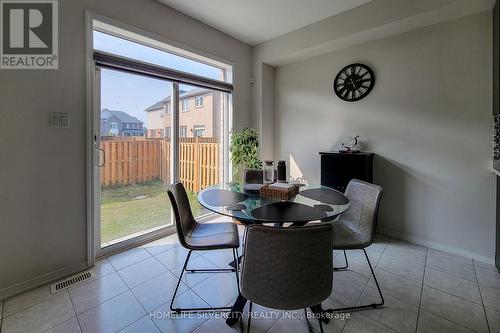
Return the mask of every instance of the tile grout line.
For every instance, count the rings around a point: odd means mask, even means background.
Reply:
[[[460,296],[455,295],[448,292],[425,284],[425,269],[424,270],[424,277],[422,281],[422,291],[421,291],[423,294],[423,287],[427,287],[448,295],[454,297],[458,298],[464,301],[469,302],[475,305],[480,306],[482,306],[479,304],[464,298]],[[442,316],[426,309],[426,311],[427,311],[438,317],[455,324],[459,326],[463,327],[469,330],[474,331],[474,330],[461,324],[449,319]],[[420,303],[418,311],[418,316],[420,315],[421,305]],[[453,274],[445,272],[438,270],[441,272],[446,273],[452,275],[456,277],[460,277]],[[387,272],[395,274],[399,276],[403,276],[389,271],[387,271]],[[473,281],[463,278],[461,278],[472,282],[474,282]],[[434,268],[429,266],[429,268],[434,269]],[[417,322],[417,328],[418,326],[418,320]],[[428,266],[424,265],[425,268]],[[409,279],[411,281],[415,281],[410,279]],[[420,317],[417,317],[417,321],[418,319]],[[429,248],[426,249],[429,250]],[[483,308],[485,308],[484,305]],[[426,258],[427,260],[427,255]]]
[[[278,323],[278,321],[282,319],[284,315],[284,311],[282,314],[273,324],[266,332],[267,333]],[[311,328],[313,332],[315,331],[314,328],[313,329],[311,324]],[[242,331],[241,333],[243,333]]]
[[[379,257],[376,263],[373,267],[374,271],[377,266],[380,260],[380,259],[385,251],[391,239],[391,237],[387,236],[385,236],[389,238],[388,239],[384,247],[381,252]],[[343,332],[351,319],[351,315],[343,327],[341,331],[341,333]],[[365,287],[358,298],[357,302],[366,288],[367,285],[371,278],[371,275],[366,285],[365,286]],[[354,311],[350,313],[352,314]]]
[[[377,323],[395,332],[397,332],[396,330],[388,326],[384,323],[380,322],[379,321],[364,315],[358,310],[355,311],[360,315]],[[390,237],[383,250],[381,254],[381,255],[377,261],[377,262],[373,268],[374,272],[377,267],[378,263],[380,260],[390,242],[390,241],[394,238]],[[363,291],[360,295],[356,303],[358,302],[361,297],[362,294],[368,286],[369,281],[372,279],[372,275],[368,280],[368,281]],[[346,324],[342,330],[342,333],[347,325],[347,322]],[[395,298],[398,299],[400,298]]]
[[[357,312],[358,314],[359,315],[365,318],[383,326],[388,329],[392,332],[397,333],[399,333],[400,332],[395,329],[390,327],[384,323],[378,321],[372,318],[365,315],[361,312]],[[346,324],[347,326],[347,323]],[[344,327],[345,329],[345,326]]]
[[[130,293],[138,303],[145,312],[146,315],[148,315],[148,311],[146,310],[142,304],[137,298],[135,294],[134,294],[132,290],[125,282],[119,274],[118,275],[119,279],[122,281],[127,288]],[[123,331],[123,330],[137,322],[143,318],[143,316],[141,316],[141,317],[129,324],[119,330],[119,331]],[[150,319],[160,332],[162,331],[160,329],[154,321]],[[126,292],[123,293],[119,295],[122,295]]]
[[[477,278],[476,280],[471,280],[462,276],[458,275],[454,273],[448,272],[441,269],[439,267],[429,266],[430,269],[436,270],[440,272],[452,275],[455,277],[461,278],[465,280],[467,280],[471,282],[477,282]],[[475,274],[475,270],[473,265],[472,266]]]
[[[39,305],[52,299],[53,298],[63,294],[66,290],[69,295],[69,290],[75,287],[83,286],[94,281],[107,277],[115,273],[119,276],[118,272],[110,262],[110,264],[114,271],[110,273],[87,280],[77,284],[58,291],[54,293],[50,292],[48,298],[37,302],[27,307],[21,309],[10,314],[6,316],[3,315],[5,311],[5,301],[3,301],[3,304],[1,316],[2,322],[6,318],[10,317],[16,314],[27,310],[37,305]],[[14,297],[25,294],[42,287],[50,287],[50,283],[45,285],[31,289],[19,295],[13,296]],[[87,271],[92,270],[95,266],[86,270]],[[103,260],[108,258],[104,258],[99,260]],[[0,326],[1,328],[1,321]],[[76,308],[75,311],[76,314]],[[88,310],[84,311],[85,312]]]
[[[422,305],[422,301],[423,295],[424,284],[426,273],[427,262],[429,250],[430,249],[426,248],[426,256],[424,266],[424,273],[422,279],[421,288],[420,292],[419,303],[417,313],[416,323],[415,332],[416,333],[418,332],[419,321],[420,313]]]
[[[375,272],[375,270],[376,268],[389,243],[392,238],[391,237],[387,237],[389,238],[382,251],[381,252],[379,257],[376,263],[372,267]],[[362,295],[366,289],[369,283],[373,276],[370,276],[367,281],[363,289],[359,295],[354,305],[355,306],[359,301]],[[351,319],[351,315],[349,319],[343,327],[341,331],[341,333],[343,332]],[[354,310],[350,312],[352,316],[353,311],[354,312],[358,312],[359,314],[359,310]],[[367,256],[369,257],[368,254],[367,252]],[[368,264],[368,263],[369,262],[365,263]]]
[[[73,308],[77,322],[80,332],[83,332],[79,319],[77,315],[76,309],[73,302],[71,295],[69,291],[69,287],[67,290],[68,296],[73,307]],[[53,329],[55,327],[54,325]]]
[[[457,323],[456,322],[449,319],[428,309],[426,309],[424,310],[439,318],[449,322],[466,329],[469,331],[477,333],[481,333],[471,328],[464,326],[463,324]],[[430,288],[432,288],[431,286]]]
[[[481,307],[485,307],[480,304],[476,303],[464,298],[439,289],[432,286],[427,285],[423,285],[428,288],[433,289],[440,292],[453,297],[461,299],[459,300],[465,301],[474,305]],[[446,320],[454,322],[453,321],[449,319]]]
[[[473,332],[478,332],[473,329],[465,326],[441,315],[434,312],[428,309],[426,309],[424,310],[440,318],[450,322],[458,326],[460,326],[469,330]],[[434,287],[425,285],[424,287],[425,287],[436,290],[443,293],[447,294],[447,295],[459,298],[462,300],[472,303],[475,305],[480,306],[479,304],[471,302],[471,301],[465,299],[446,292],[439,289],[435,288]]]
[[[81,330],[79,319],[79,315],[87,312],[115,298],[124,294],[129,291],[131,292],[133,296],[137,299],[131,289],[123,280],[115,266],[110,262],[109,257],[105,257],[99,260],[107,260],[109,264],[110,264],[114,271],[108,274],[89,280],[84,284],[104,278],[115,273],[118,277],[124,284],[127,290],[114,296],[107,300],[99,303],[87,309],[79,314],[77,313],[72,300],[69,292],[70,288],[68,288],[65,290],[68,294],[70,298],[80,330]],[[7,318],[16,314],[27,310],[35,306],[43,303],[48,301],[52,298],[63,294],[63,291],[53,294],[49,298],[36,303],[31,305],[30,306],[15,312],[4,318],[3,314],[5,310],[5,302],[3,301],[2,311],[0,319],[0,332],[6,317]],[[130,265],[125,266],[119,270],[121,270],[131,266],[149,259],[152,257],[154,258],[164,267],[170,272],[175,275],[169,268],[164,265],[153,255],[145,249],[144,250],[152,256],[144,259],[143,259]],[[156,276],[143,282],[134,288],[139,286],[157,277],[162,274]],[[162,252],[163,253],[169,251],[175,248],[175,247]],[[59,325],[59,324],[48,329],[54,328]],[[192,289],[190,287],[186,285],[188,289]],[[142,305],[139,301],[139,303],[142,308]],[[159,306],[163,306],[165,303]],[[183,284],[185,283],[181,281]]]
[[[427,311],[438,317],[455,324],[459,326],[463,327],[471,331],[475,332],[475,331],[461,324],[455,322],[447,318],[443,317],[440,315],[428,310],[425,311]],[[465,299],[460,297],[430,286],[426,286],[428,287],[436,290],[451,296],[453,296],[472,303],[479,306],[478,304]],[[382,323],[372,318],[363,315],[360,311],[359,314],[372,320],[380,324],[393,330],[395,330]],[[398,275],[399,276],[403,276],[389,271],[385,271],[387,272]],[[422,281],[422,286],[424,286],[424,278]],[[418,325],[418,318],[419,314],[417,317],[417,327]],[[420,307],[419,305],[418,310],[420,313]],[[426,246],[427,252],[428,252],[429,247],[428,249]],[[409,279],[410,281],[414,281],[415,282],[414,280]],[[425,274],[425,269],[424,271],[424,276]],[[427,254],[426,257],[427,259]],[[422,290],[423,292],[423,287]]]
[[[387,328],[392,331],[396,332],[398,331],[394,329],[379,321],[364,315],[363,314],[363,313],[357,310],[356,312],[360,315],[381,325]],[[374,267],[374,271],[377,267],[378,263],[380,260],[390,242],[393,238],[389,238],[389,239],[381,254],[377,263]],[[417,307],[407,303],[403,301],[396,297],[393,297],[413,307],[417,308]],[[385,271],[402,277],[404,277],[400,275],[389,271],[384,270]],[[342,330],[343,333],[343,331],[347,325],[348,321]],[[406,278],[409,280],[413,282],[415,282],[416,281]],[[427,249],[426,247],[426,257],[427,255],[428,247]],[[417,317],[417,324],[418,322],[418,315]],[[382,270],[384,269],[378,268]],[[371,276],[370,279],[368,280],[371,280]],[[423,284],[423,279],[422,282]],[[365,288],[366,289],[367,285]]]
[[[207,301],[195,292],[190,286],[185,283],[184,283],[181,278],[181,283],[186,286],[187,290],[186,290],[177,294],[178,297],[188,291],[192,292],[208,305],[210,305]],[[153,256],[160,264],[166,268],[168,272],[169,272],[178,278],[174,271],[166,266],[162,263],[159,260],[156,256]],[[172,299],[171,299],[166,302],[161,304],[157,308],[152,311],[148,312],[150,313],[156,310],[172,301]],[[206,320],[194,329],[193,331],[197,329],[207,322],[209,320]],[[195,285],[195,286],[204,281],[215,274],[212,274]],[[153,322],[157,328],[161,331],[154,321]],[[135,296],[135,295],[130,288],[131,293]],[[169,251],[168,249],[167,251],[161,252],[163,253]],[[149,280],[142,283],[141,284],[148,282]],[[208,261],[208,259],[204,258],[204,259]],[[138,303],[142,306],[140,302]],[[181,265],[181,269],[182,271],[182,267]],[[200,256],[202,256],[201,253]],[[135,288],[139,286],[134,287]]]
[[[476,267],[474,261],[473,262],[473,267],[477,285],[482,304],[484,314],[488,330],[488,332],[491,332],[491,328],[490,327],[488,318],[485,305],[484,304],[483,296],[482,295],[482,291],[477,275]]]
[[[358,303],[361,298],[362,294],[364,293],[367,288],[370,281],[373,277],[370,271],[370,276],[365,284],[365,285],[362,291],[358,297],[356,301],[355,305]],[[382,251],[380,256],[376,263],[372,268],[374,272],[380,260],[380,259],[384,253],[391,239],[391,237],[386,244],[386,245]],[[365,256],[365,259],[370,260],[367,252],[368,259]],[[368,261],[366,263],[368,266]],[[356,273],[355,271],[354,273]]]
[[[2,322],[4,321],[3,320],[12,316],[16,314],[27,310],[37,305],[41,304],[50,300],[53,298],[63,294],[63,290],[64,291],[69,289],[64,289],[60,290],[55,293],[50,293],[50,295],[55,295],[41,301],[39,301],[29,306],[12,313],[8,315],[4,316],[3,315],[5,308],[5,301],[2,311]],[[28,293],[32,291],[41,287],[43,286],[40,286],[40,287],[29,290],[24,293],[14,296],[12,297],[14,297]],[[49,285],[43,285],[46,286],[51,286]]]
[[[19,310],[8,315],[4,317],[3,318],[3,314],[5,306],[5,301],[2,311],[2,321],[3,323],[4,319],[8,318],[14,315],[22,312],[32,308],[48,301],[65,293],[63,292],[65,291],[69,293],[69,288],[65,288],[67,289],[62,289],[58,291],[55,293],[50,293],[50,295],[55,295],[41,301],[35,303],[25,308]],[[29,290],[24,293],[28,293],[31,291],[39,288],[43,286],[40,286],[40,287]],[[50,284],[48,285],[42,285],[45,286],[50,286]],[[24,294],[23,292],[22,294],[18,294],[20,295]]]
[[[154,254],[149,250],[145,247],[140,247],[146,250],[147,252],[153,256],[159,255],[166,252],[176,248],[176,247],[181,246],[178,244],[168,244],[168,245],[172,245],[172,247],[163,251],[159,252],[155,254]],[[147,243],[142,246],[149,244]],[[163,245],[167,245],[167,244],[163,244]],[[163,246],[162,245],[158,245],[161,246]],[[167,237],[169,237],[168,235]]]
[[[108,261],[115,270],[117,273],[118,271],[131,266],[138,263],[156,256],[152,254],[149,251],[144,248],[140,247],[133,247],[118,253],[105,257],[99,260],[105,259],[109,260]],[[120,268],[121,269],[117,269],[109,259],[110,258],[116,255],[122,254],[123,253],[127,253],[125,252],[129,251],[135,249],[142,249],[151,257],[149,257],[145,258],[133,263]],[[161,252],[162,253],[172,250],[173,249],[171,249]]]

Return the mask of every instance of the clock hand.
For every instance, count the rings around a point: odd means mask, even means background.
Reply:
[[[370,79],[361,79],[363,78],[352,81],[351,79],[351,83],[362,81],[364,82],[372,80]]]

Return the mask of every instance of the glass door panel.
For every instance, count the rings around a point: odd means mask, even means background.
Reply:
[[[100,79],[100,134],[95,141],[101,152],[100,177],[100,230],[101,248],[111,245],[166,227],[172,223],[170,203],[165,189],[171,184],[171,169],[170,160],[171,144],[169,131],[171,119],[171,110],[168,102],[172,92],[172,83],[165,81],[113,70],[101,68]]]
[[[225,145],[227,141],[227,128],[223,127],[226,122],[225,116],[228,112],[228,100],[229,94],[213,90],[186,85],[180,85],[179,98],[179,173],[179,180],[182,181],[187,190],[194,216],[198,217],[209,213],[209,211],[203,208],[197,200],[196,196],[199,191],[207,187],[224,181],[224,157]]]

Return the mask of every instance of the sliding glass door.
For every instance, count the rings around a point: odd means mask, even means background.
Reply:
[[[109,69],[101,68],[100,73],[100,88],[101,103],[98,113],[100,135],[96,136],[102,160],[99,166],[100,188],[100,231],[101,247],[106,247],[137,236],[163,228],[171,224],[171,211],[166,189],[171,183],[170,161],[169,157],[172,149],[171,140],[165,140],[165,131],[171,126],[165,117],[171,113],[168,104],[159,103],[172,93],[172,82],[165,81]],[[148,128],[156,128],[148,132]]]
[[[210,65],[148,46],[152,42],[145,38],[143,43],[118,36],[120,29],[109,30],[108,25],[98,25],[100,29],[94,31],[94,46],[95,72],[93,141],[97,158],[94,167],[94,194],[95,239],[97,255],[103,255],[142,242],[174,232],[172,212],[166,191],[172,181],[181,180],[186,187],[194,213],[197,217],[208,214],[197,202],[196,195],[198,191],[208,186],[228,180],[228,142],[230,127],[230,111],[232,86],[227,79],[230,69]]]
[[[223,181],[225,168],[225,148],[227,144],[225,137],[224,116],[227,112],[228,93],[189,85],[180,85],[179,102],[180,107],[178,128],[179,140],[178,179],[183,182],[188,192],[195,217],[204,215],[209,212],[201,206],[196,199],[196,194],[199,190]]]

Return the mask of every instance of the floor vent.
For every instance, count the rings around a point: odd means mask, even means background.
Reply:
[[[91,271],[86,271],[65,279],[61,281],[55,283],[51,285],[51,293],[55,293],[68,288],[72,286],[76,285],[92,278],[96,275]]]

